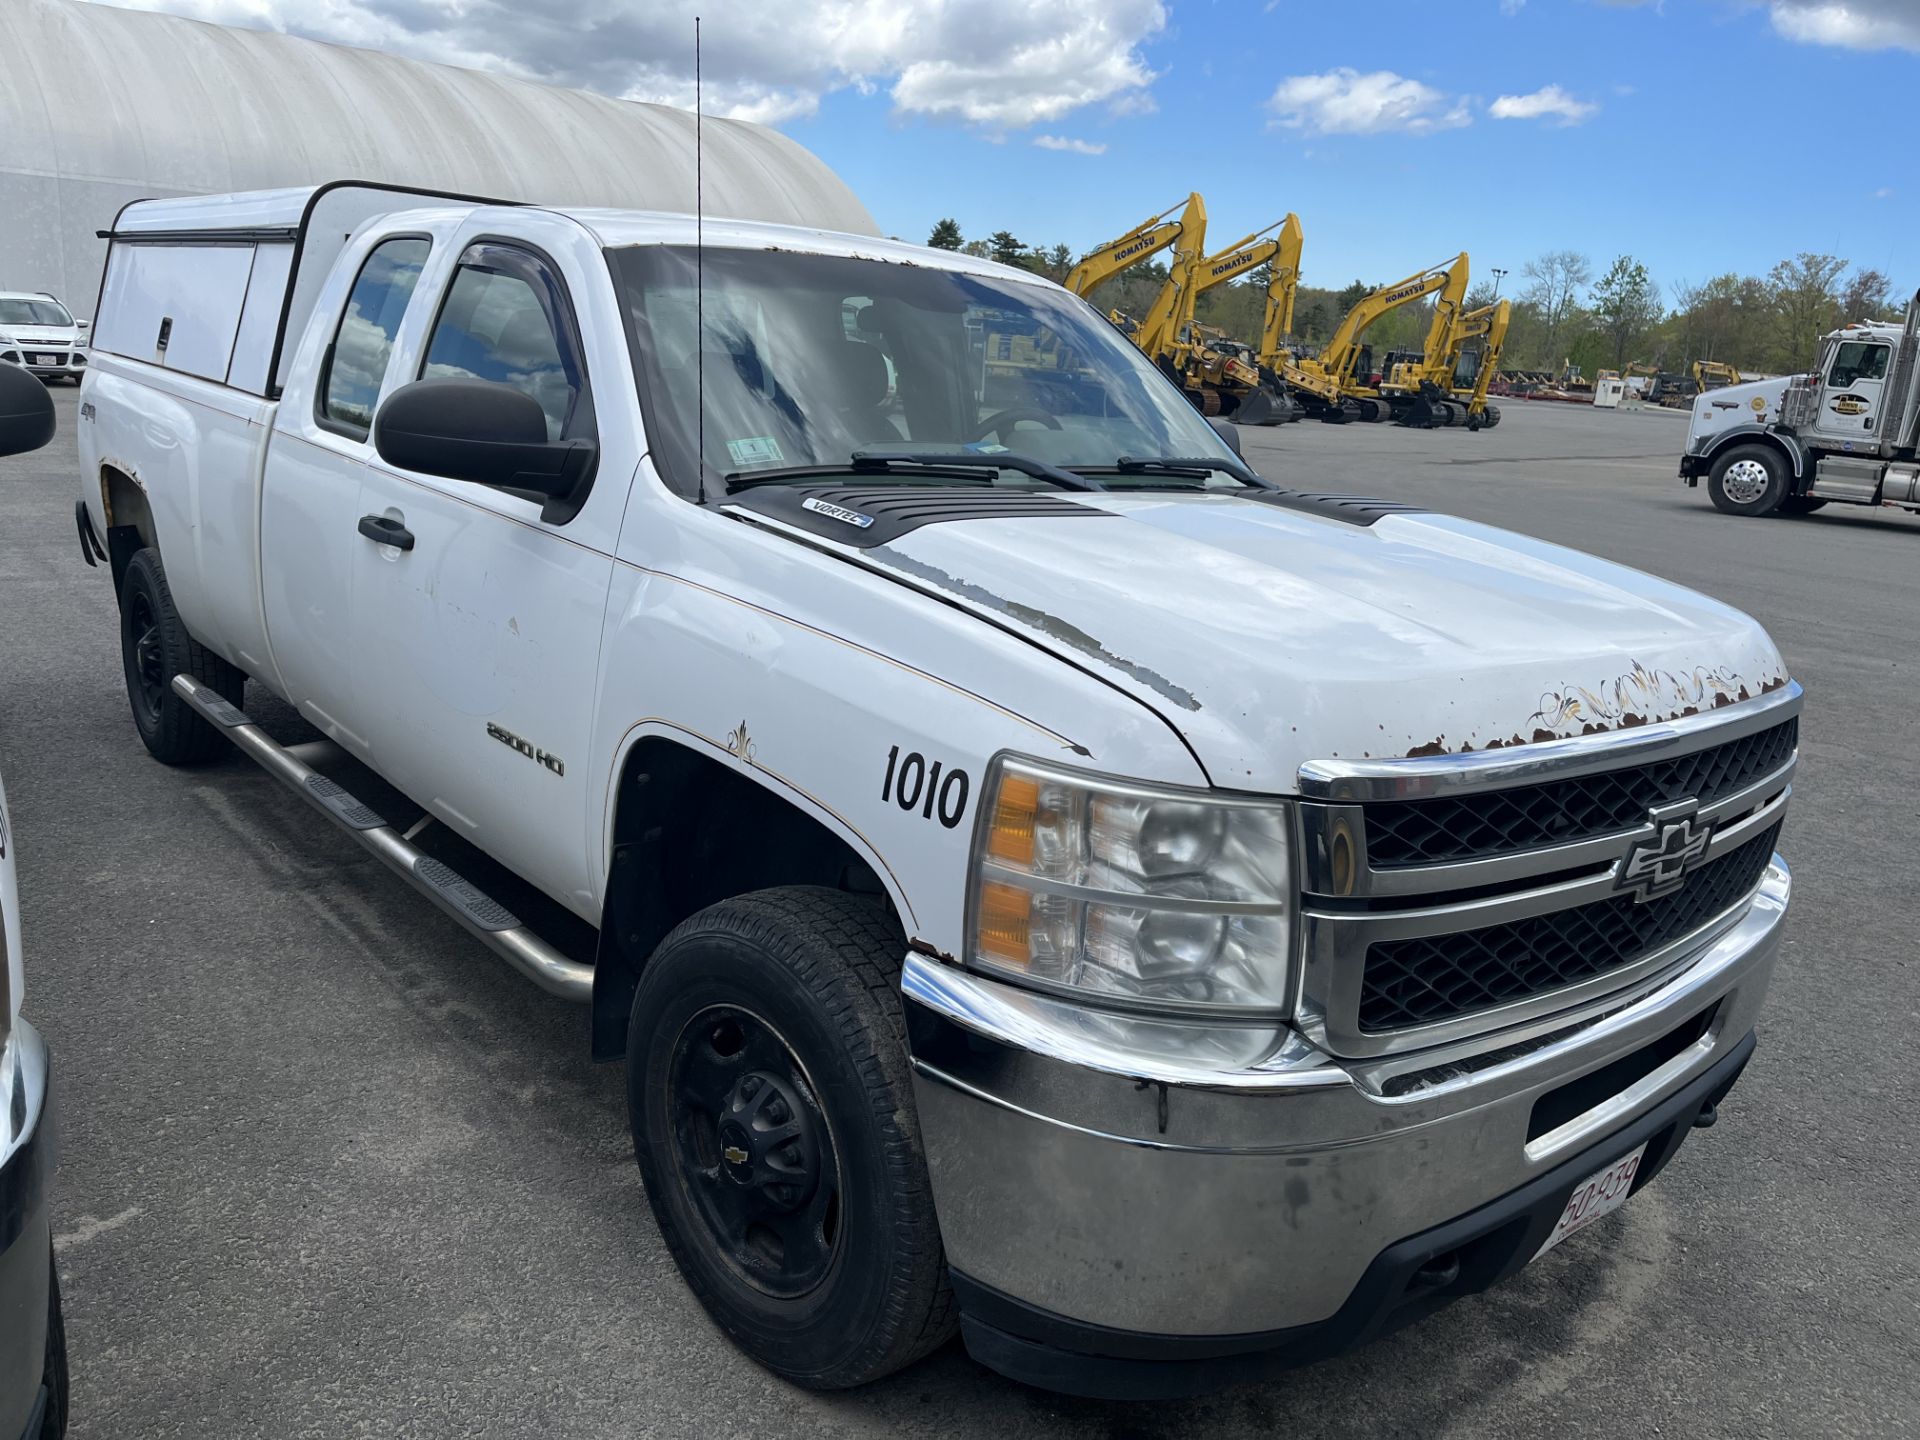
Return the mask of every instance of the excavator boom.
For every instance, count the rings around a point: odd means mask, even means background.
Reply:
[[[1204,228],[1205,205],[1197,193],[1191,193],[1183,206],[1171,207],[1087,254],[1069,273],[1064,283],[1067,288],[1083,298],[1111,277],[1177,243],[1195,219]],[[1177,218],[1173,218],[1176,209],[1183,211]]]

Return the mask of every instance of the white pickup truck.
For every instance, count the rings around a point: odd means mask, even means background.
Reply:
[[[1755,622],[1701,595],[1573,552],[1401,504],[1276,488],[1084,302],[1026,272],[865,236],[663,214],[560,211],[342,186],[130,205],[115,222],[79,425],[81,547],[111,565],[136,728],[158,759],[193,763],[237,745],[538,984],[591,1005],[594,1054],[626,1061],[635,1148],[659,1227],[699,1299],[747,1352],[802,1385],[847,1386],[887,1373],[959,1332],[981,1362],[1030,1382],[1088,1394],[1170,1394],[1344,1348],[1497,1281],[1620,1204],[1713,1117],[1749,1057],[1790,891],[1775,849],[1796,761],[1800,690]],[[597,954],[564,953],[427,850],[430,819],[598,927]],[[246,716],[247,685],[275,693],[413,804],[383,816]]]

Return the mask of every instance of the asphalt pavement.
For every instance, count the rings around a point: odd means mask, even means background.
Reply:
[[[0,754],[18,847],[29,1014],[51,1040],[63,1139],[53,1204],[72,1358],[74,1436],[611,1435],[1388,1436],[1912,1434],[1920,1416],[1915,1045],[1920,1003],[1909,848],[1920,785],[1912,636],[1920,613],[1920,521],[1838,506],[1798,520],[1731,520],[1674,479],[1682,416],[1510,403],[1501,427],[1477,434],[1301,424],[1247,434],[1248,455],[1284,484],[1410,500],[1602,554],[1730,600],[1766,622],[1808,693],[1800,777],[1782,848],[1795,869],[1795,907],[1756,1058],[1720,1119],[1628,1206],[1500,1287],[1351,1356],[1201,1401],[1147,1406],[1068,1400],[1001,1381],[953,1346],[910,1371],[851,1394],[810,1395],[773,1378],[728,1346],[680,1281],[652,1223],[631,1154],[620,1071],[588,1062],[586,1015],[521,980],[244,759],[170,771],[147,758],[127,715],[109,578],[83,564],[73,525],[75,392],[57,390],[61,434],[46,452],[0,463]],[[299,725],[253,689],[249,701],[288,739]]]

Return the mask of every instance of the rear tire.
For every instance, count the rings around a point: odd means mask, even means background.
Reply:
[[[199,764],[225,753],[228,745],[220,731],[204,719],[171,687],[174,675],[184,673],[205,684],[237,708],[243,704],[245,676],[239,670],[191,638],[175,609],[157,549],[146,547],[133,554],[121,581],[120,598],[123,665],[134,723],[142,741],[155,758],[169,765]]]
[[[1788,466],[1779,451],[1765,445],[1739,445],[1731,449],[1714,462],[1708,478],[1708,492],[1713,505],[1724,513],[1748,517],[1769,515],[1779,509],[1786,498],[1789,480]]]
[[[647,963],[634,996],[628,1047],[629,1109],[636,1153],[656,1221],[690,1288],[722,1330],[757,1361],[797,1384],[822,1390],[856,1386],[906,1366],[948,1339],[956,1319],[917,1123],[904,1021],[895,981],[906,941],[885,910],[872,899],[824,889],[789,886],[719,902],[676,927]]]

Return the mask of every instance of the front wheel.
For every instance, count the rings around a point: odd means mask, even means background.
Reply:
[[[1715,507],[1725,513],[1742,516],[1761,516],[1774,513],[1786,498],[1789,479],[1788,466],[1779,451],[1765,445],[1741,445],[1731,449],[1714,463],[1708,478],[1708,494]]]
[[[896,978],[905,938],[872,898],[795,886],[757,892],[716,904],[675,928],[648,962],[634,997],[628,1049],[629,1108],[636,1153],[657,1225],[691,1289],[723,1331],[760,1363],[800,1385],[827,1390],[858,1385],[899,1369],[942,1343],[953,1331],[954,1311],[917,1123]]]

